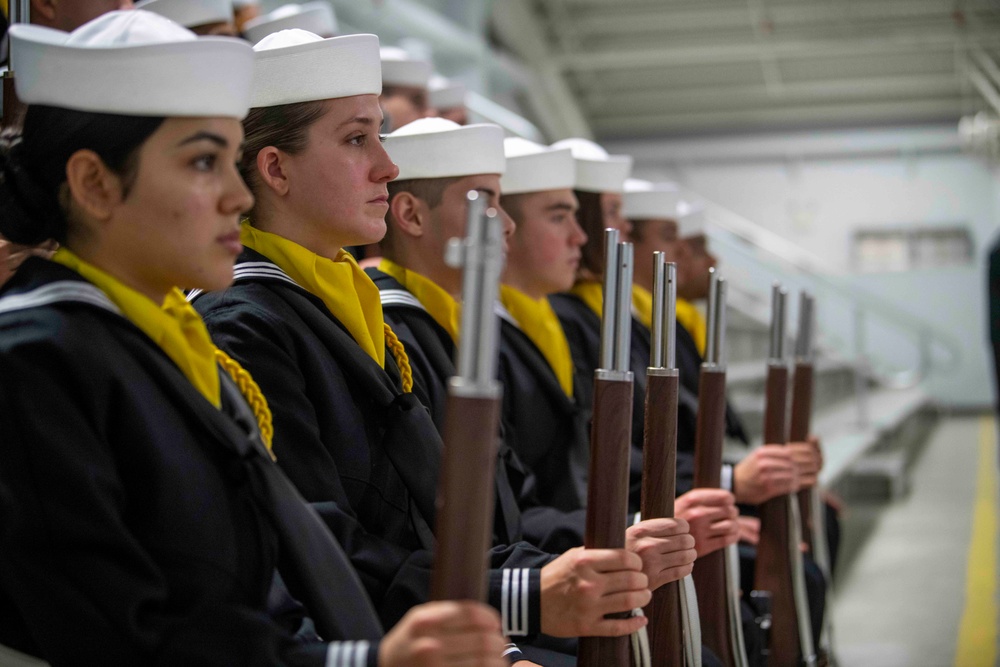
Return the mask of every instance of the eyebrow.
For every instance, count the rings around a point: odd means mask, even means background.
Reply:
[[[546,211],[563,211],[570,212],[574,211],[574,207],[572,205],[565,203],[557,203],[550,205],[545,208]]]
[[[362,124],[367,126],[376,125],[381,125],[383,119],[376,120],[370,117],[361,116],[350,119],[340,124],[337,129],[338,129],[351,124]]]
[[[229,142],[223,137],[217,134],[205,131],[200,131],[195,134],[190,136],[179,143],[178,146],[182,146],[200,141],[207,140],[223,148],[228,146]]]
[[[480,187],[478,188],[474,188],[477,192],[481,192],[489,197],[494,197],[498,195],[493,189],[484,187]]]

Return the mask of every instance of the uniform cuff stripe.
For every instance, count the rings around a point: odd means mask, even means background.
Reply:
[[[529,633],[529,569],[523,568],[503,569],[501,592],[501,612],[503,631],[506,636],[523,636]]]
[[[366,667],[368,654],[370,646],[369,641],[347,641],[343,642],[332,642],[329,645],[325,667]]]

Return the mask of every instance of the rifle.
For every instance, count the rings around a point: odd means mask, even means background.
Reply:
[[[694,486],[700,488],[720,488],[726,407],[725,396],[726,367],[725,360],[725,326],[726,282],[712,268],[708,308],[708,337],[704,362],[700,370],[699,401],[696,425],[696,440]],[[693,573],[695,586],[698,591],[698,604],[704,643],[716,654],[726,667],[746,667],[747,660],[742,631],[740,601],[738,555],[733,545],[696,559]]]
[[[797,495],[787,494],[767,501],[759,506],[761,526],[755,572],[756,587],[772,593],[772,618],[769,642],[769,664],[773,667],[797,667],[801,662],[811,667],[816,665],[805,586],[802,556],[799,547],[801,540],[801,523]],[[786,291],[776,283],[772,292],[772,308],[771,345],[766,384],[766,400],[763,430],[764,442],[771,444],[787,444],[789,430],[787,417],[789,369],[784,357]]]
[[[791,442],[804,442],[809,438],[814,387],[813,369],[814,298],[804,290],[800,295],[798,334],[796,344],[789,437]],[[818,485],[799,490],[798,496],[801,513],[802,533],[811,553],[826,582],[828,592],[831,579],[829,553],[827,545],[824,506]],[[832,654],[830,616],[827,606],[819,642],[820,661],[835,662]],[[827,592],[826,601],[830,600]]]
[[[504,260],[502,224],[495,209],[486,210],[486,199],[476,190],[467,194],[468,206],[466,238],[450,240],[446,260],[450,266],[463,268],[462,298],[463,302],[459,347],[457,353],[457,375],[450,379],[443,432],[442,466],[437,498],[436,538],[437,542],[431,585],[431,600],[455,599],[485,601],[487,556],[492,541],[494,477],[502,389],[496,378],[498,326],[494,306]]]
[[[605,264],[600,367],[595,370],[587,508],[584,542],[585,548],[605,548],[620,549],[624,547],[628,498],[633,375],[629,368],[631,321],[631,296],[633,265],[633,247],[631,243],[618,242],[619,230],[605,229]],[[582,637],[579,642],[578,663],[581,667],[625,667],[629,660],[629,639],[625,637]]]
[[[2,115],[0,115],[0,128],[11,127],[20,124],[25,108],[16,95],[13,65],[8,55],[8,69],[2,74]],[[30,0],[10,0],[9,9],[9,27],[17,23],[30,23]]]
[[[666,262],[664,252],[654,252],[653,308],[651,334],[651,357],[647,375],[641,506],[641,516],[647,519],[674,517],[676,488],[677,423],[679,376],[676,364],[676,264]],[[667,667],[701,667],[700,630],[698,626],[696,598],[692,598],[695,609],[682,608],[683,582],[669,582],[656,590],[644,613],[649,619],[648,630],[651,664]]]

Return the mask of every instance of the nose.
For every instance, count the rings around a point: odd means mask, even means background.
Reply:
[[[509,239],[516,230],[516,224],[513,218],[498,204],[496,207],[498,214],[501,218],[503,225],[505,239]]]
[[[571,238],[571,244],[578,247],[585,245],[588,239],[588,235],[574,218],[573,227]]]
[[[255,199],[252,193],[234,165],[232,169],[231,176],[227,182],[223,197],[220,203],[222,211],[225,215],[241,214],[250,210],[253,206]]]
[[[371,176],[372,181],[378,183],[386,183],[395,180],[399,173],[399,168],[391,159],[381,144],[377,144],[375,162],[372,169]]]

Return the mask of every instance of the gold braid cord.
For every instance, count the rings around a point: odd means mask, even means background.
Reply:
[[[251,408],[257,420],[261,438],[273,458],[272,443],[273,433],[272,414],[265,398],[259,386],[248,372],[235,360],[217,347],[215,351],[216,358],[221,367],[230,375]]]
[[[392,353],[400,372],[402,388],[405,393],[412,393],[413,380],[412,371],[407,353],[403,344],[394,333],[388,324],[384,323],[384,332],[386,344]]]

